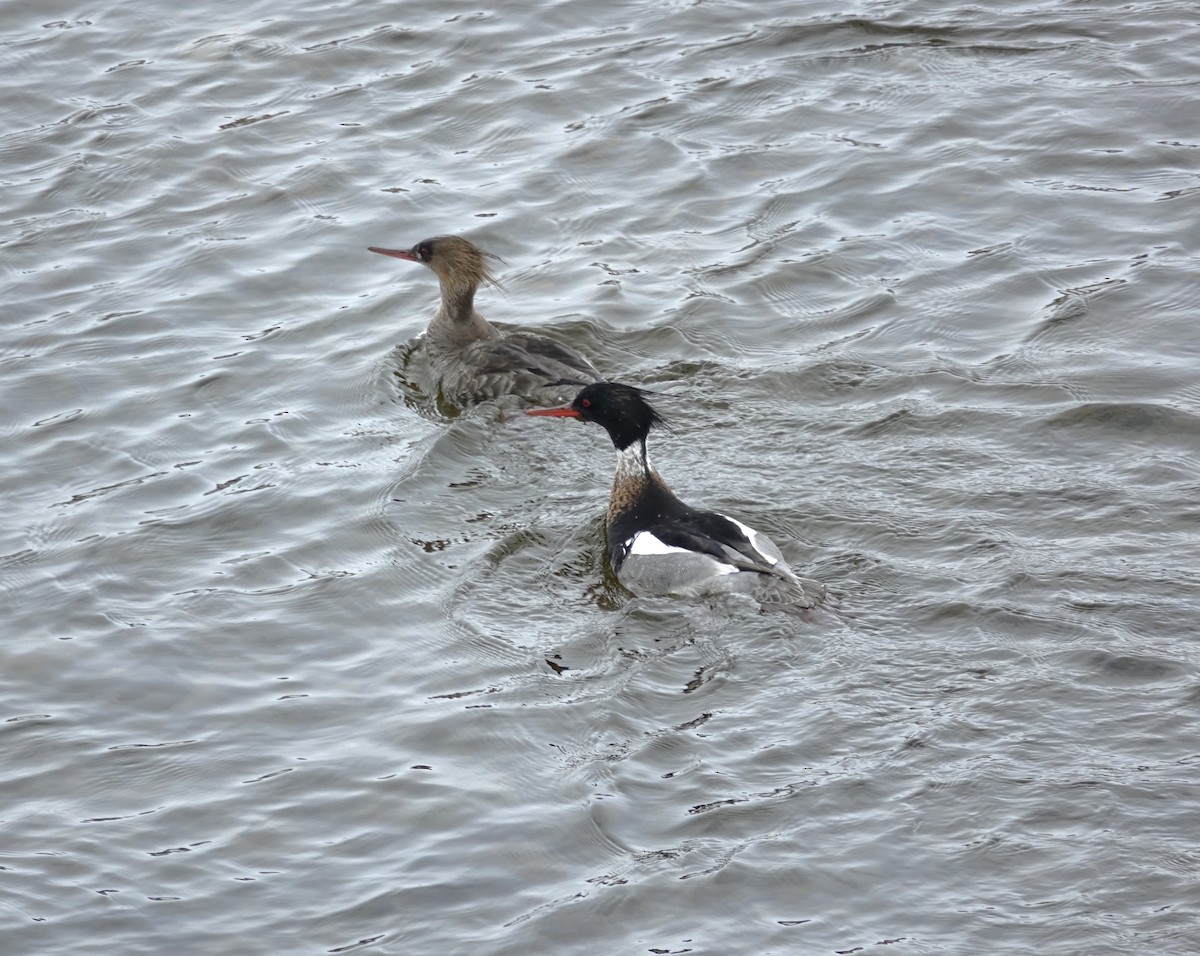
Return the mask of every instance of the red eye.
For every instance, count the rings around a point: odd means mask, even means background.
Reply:
[[[581,399],[581,406],[585,408],[591,408],[591,403],[590,399]]]

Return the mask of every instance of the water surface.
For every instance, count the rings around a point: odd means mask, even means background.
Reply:
[[[10,5],[0,17],[4,96],[3,476],[9,511],[0,546],[6,640],[0,653],[0,953],[749,953],[1195,953],[1196,928],[1200,429],[1200,262],[1200,32],[1191,6],[1177,2],[997,4],[546,3],[528,11],[451,2],[380,10],[299,3],[101,11]],[[828,584],[838,604],[819,621],[629,596],[607,572],[601,524],[613,453],[599,428],[440,406],[422,383],[419,335],[437,298],[428,272],[365,252],[464,232],[504,258],[505,291],[480,296],[489,318],[545,330],[585,351],[612,377],[653,388],[675,428],[657,437],[654,460],[685,500],[729,511],[773,536],[794,565]]]

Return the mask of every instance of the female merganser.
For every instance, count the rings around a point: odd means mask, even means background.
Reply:
[[[489,268],[488,259],[498,259],[461,236],[440,236],[420,241],[410,250],[369,247],[370,251],[426,265],[439,277],[442,300],[424,335],[432,368],[446,400],[459,406],[515,393],[541,402],[564,399],[562,387],[551,387],[563,379],[598,381],[601,377],[592,364],[576,351],[544,335],[523,331],[504,332],[491,325],[474,307],[474,295],[481,284],[499,285]]]
[[[527,410],[528,415],[581,418],[604,426],[619,454],[607,514],[607,541],[612,569],[623,586],[638,595],[676,594],[694,596],[726,592],[748,593],[767,609],[796,611],[813,606],[826,593],[823,584],[795,575],[774,543],[765,535],[728,516],[690,507],[675,496],[648,459],[646,440],[650,430],[665,420],[645,399],[643,390],[619,383],[603,382],[587,385],[568,406]]]

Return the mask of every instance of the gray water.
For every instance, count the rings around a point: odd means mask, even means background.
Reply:
[[[0,954],[637,954],[1191,954],[1200,950],[1200,663],[1195,624],[1200,585],[1200,21],[1191,2],[590,3],[483,6],[454,0],[433,4],[263,4],[88,8],[10,3],[0,9],[3,216],[3,640],[0,653]],[[550,332],[587,353],[608,376],[655,389],[675,427],[654,440],[655,463],[685,500],[727,511],[772,535],[796,569],[826,582],[837,603],[814,620],[628,596],[606,570],[602,524],[613,450],[596,426],[440,406],[423,383],[419,336],[437,300],[428,271],[366,252],[443,233],[465,233],[504,258],[505,291],[480,294],[488,318]]]

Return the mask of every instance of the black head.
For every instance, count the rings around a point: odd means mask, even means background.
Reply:
[[[665,424],[665,419],[646,400],[644,390],[624,384],[612,382],[601,382],[588,385],[582,389],[570,405],[557,408],[529,410],[530,415],[577,418],[598,423],[607,430],[615,446],[620,450],[646,437],[652,428]]]

